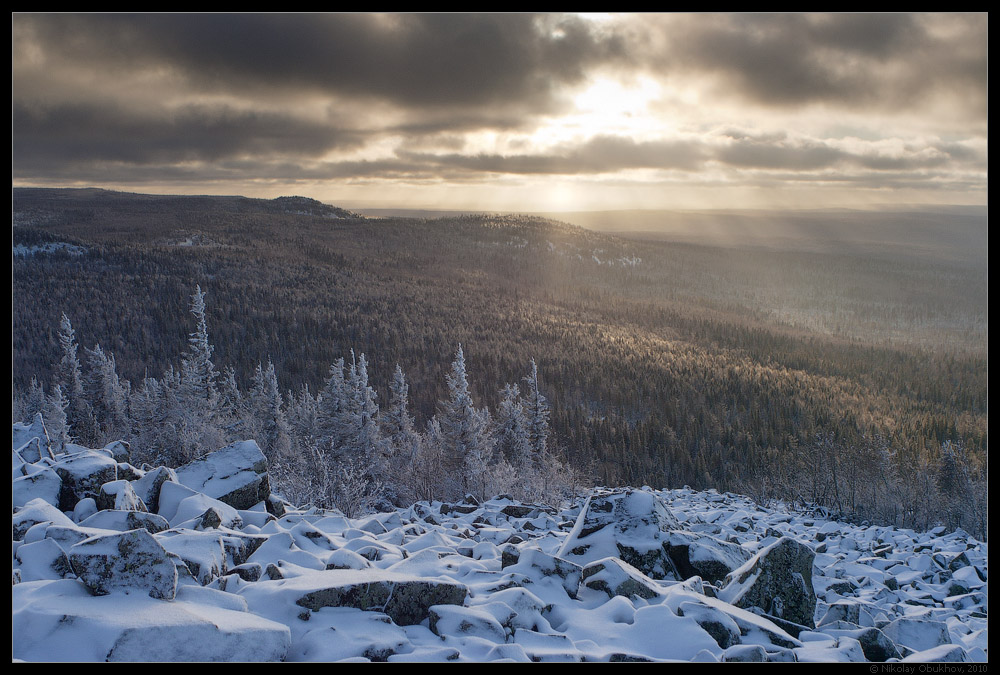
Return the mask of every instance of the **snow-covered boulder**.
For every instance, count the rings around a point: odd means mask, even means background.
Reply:
[[[515,564],[505,569],[509,572],[523,574],[530,583],[541,583],[547,580],[552,581],[557,581],[571,598],[576,597],[582,578],[582,567],[575,563],[545,552],[535,546],[524,545],[519,550],[519,555]]]
[[[117,440],[106,445],[103,449],[106,452],[118,463],[131,463],[131,457],[130,453],[131,447],[129,443],[121,440]]]
[[[429,608],[429,629],[440,637],[455,636],[462,637],[471,636],[497,643],[505,643],[507,639],[506,631],[499,621],[491,613],[480,608],[472,608],[459,605],[436,605]]]
[[[32,438],[25,444],[14,450],[15,455],[25,462],[31,464],[39,462],[43,459],[54,460],[54,456],[49,448],[42,439],[36,436]]]
[[[125,480],[117,480],[103,484],[95,498],[96,504],[99,510],[140,511],[144,512],[148,511],[144,502],[138,497],[129,481]]]
[[[92,497],[96,499],[103,484],[117,480],[117,462],[107,454],[97,451],[84,449],[71,455],[61,456],[54,468],[62,481],[59,508],[65,511],[72,510],[78,501],[86,497]]]
[[[896,645],[901,645],[913,651],[921,651],[945,645],[953,644],[947,624],[941,621],[906,617],[902,617],[893,621],[881,629]]]
[[[90,538],[71,546],[69,553],[69,559],[75,573],[94,595],[105,595],[115,592],[143,592],[153,598],[170,600],[174,598],[177,581],[177,572],[163,547],[146,529],[137,529],[126,532]]]
[[[605,592],[610,598],[617,595],[629,598],[635,596],[648,600],[658,597],[663,591],[658,584],[627,563],[617,558],[606,558],[585,566],[582,571],[582,587]]]
[[[264,602],[284,602],[288,600],[304,610],[316,612],[328,607],[353,607],[357,609],[378,611],[387,615],[398,625],[415,625],[429,618],[429,607],[446,604],[463,605],[469,590],[461,583],[445,579],[431,579],[372,569],[359,571],[352,570],[302,571],[298,576],[276,581],[260,581],[239,591],[246,597],[251,608],[266,595]]]
[[[678,615],[693,618],[703,630],[707,632],[718,644],[720,648],[727,649],[740,643],[741,635],[740,628],[734,619],[720,610],[701,603],[688,601],[680,604],[677,611]]]
[[[663,546],[680,578],[684,579],[697,576],[710,583],[722,581],[727,575],[747,562],[753,554],[739,545],[718,539],[709,535],[675,531],[667,534]]]
[[[138,479],[131,481],[133,489],[138,496],[151,512],[160,512],[159,499],[163,483],[168,482],[177,483],[178,479],[175,470],[161,466],[146,472]]]
[[[609,557],[618,557],[653,579],[663,579],[673,575],[673,566],[663,547],[666,533],[681,527],[677,519],[655,494],[642,490],[625,488],[612,490],[596,490],[586,501],[569,536],[558,552],[559,557],[582,565]]]
[[[946,644],[912,653],[900,661],[906,663],[960,663],[969,661],[968,654],[960,645]]]
[[[16,541],[23,540],[29,529],[40,523],[50,522],[57,525],[73,527],[74,523],[61,511],[53,505],[41,498],[37,498],[30,501],[12,515],[12,538]]]
[[[20,476],[12,480],[12,506],[16,508],[23,506],[35,499],[40,499],[58,508],[60,502],[59,498],[62,488],[62,481],[56,472],[49,468],[39,468],[26,475]],[[30,469],[34,465],[23,465]]]
[[[882,631],[874,627],[853,629],[823,629],[824,633],[830,635],[838,640],[845,637],[857,640],[861,646],[866,659],[871,662],[885,662],[891,659],[900,659],[902,655],[893,641]]]
[[[43,539],[38,541],[19,545],[15,554],[15,561],[21,571],[20,578],[24,582],[46,579],[59,579],[74,574],[68,558],[62,548],[54,541],[50,539]]]
[[[169,523],[161,515],[135,510],[102,510],[84,519],[80,523],[81,527],[98,528],[109,530],[126,531],[142,528],[153,534],[159,533],[169,528]]]
[[[726,584],[719,594],[719,599],[741,608],[756,607],[773,616],[807,627],[813,627],[817,600],[812,583],[813,565],[815,554],[810,547],[789,537],[784,537],[761,551],[743,566],[726,577]]]
[[[270,497],[270,489],[267,471],[267,460],[255,441],[241,441],[230,445],[180,467],[176,471],[178,481],[185,486],[230,505],[237,509],[248,509]]]

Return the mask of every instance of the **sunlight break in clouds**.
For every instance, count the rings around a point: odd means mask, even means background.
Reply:
[[[14,14],[12,18],[12,172],[15,185],[87,185],[147,192],[234,193],[265,197],[295,194],[354,205],[516,210],[551,208],[673,208],[764,206],[847,206],[881,202],[986,203],[988,125],[986,111],[986,14],[723,14],[474,14],[238,14],[232,15]]]

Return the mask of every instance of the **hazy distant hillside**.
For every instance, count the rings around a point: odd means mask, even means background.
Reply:
[[[496,407],[503,383],[520,381],[532,357],[553,410],[552,429],[570,458],[605,483],[772,488],[779,472],[793,472],[821,433],[846,447],[865,438],[885,438],[900,462],[938,462],[943,441],[961,442],[976,457],[986,458],[988,315],[986,269],[946,255],[938,261],[891,254],[895,243],[873,256],[866,247],[756,248],[628,239],[534,216],[469,215],[436,219],[366,218],[304,198],[259,200],[236,197],[159,197],[97,191],[14,189],[13,244],[65,243],[86,249],[80,256],[64,250],[13,258],[13,333],[14,384],[24,387],[33,375],[47,383],[60,356],[55,335],[63,311],[71,318],[80,344],[114,353],[121,374],[134,383],[176,364],[191,331],[189,299],[197,283],[207,292],[207,318],[218,367],[233,366],[245,386],[256,364],[274,361],[282,391],[320,390],[331,363],[353,349],[368,355],[374,388],[385,393],[397,362],[411,384],[411,404],[419,425],[427,422],[446,393],[443,374],[461,342],[476,402]],[[957,248],[963,239],[941,235]],[[848,241],[858,242],[859,220]],[[977,232],[972,219],[962,236]]]
[[[651,210],[571,212],[547,215],[591,229],[642,239],[675,241],[729,247],[757,247],[830,253],[911,256],[933,261],[960,263],[978,267],[988,264],[987,208],[973,206],[929,206],[925,207],[901,207],[861,210],[853,209],[713,211],[673,211]]]

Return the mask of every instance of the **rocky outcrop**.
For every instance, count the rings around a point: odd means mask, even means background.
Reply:
[[[587,500],[559,511],[500,499],[461,502],[442,515],[437,501],[355,520],[329,509],[284,507],[284,515],[273,515],[273,495],[243,510],[177,481],[169,469],[140,470],[118,461],[116,480],[93,485],[114,459],[109,448],[92,451],[70,445],[71,453],[27,463],[14,449],[15,502],[12,517],[14,658],[30,660],[318,660],[365,659],[377,661],[510,660],[642,661],[668,659],[703,661],[985,661],[987,652],[986,547],[965,534],[859,527],[756,506],[738,495],[694,491],[598,490]],[[50,467],[59,465],[83,496],[64,512],[57,507],[63,479]],[[822,533],[825,553],[814,555],[807,543]],[[824,618],[813,628],[817,590]],[[156,513],[133,510],[147,496]]]

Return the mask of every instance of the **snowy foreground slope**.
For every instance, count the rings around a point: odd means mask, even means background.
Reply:
[[[762,508],[743,497],[711,491],[630,489],[600,490],[562,510],[499,498],[483,503],[425,503],[360,519],[348,519],[337,511],[295,510],[270,494],[264,457],[253,441],[234,444],[185,467],[144,471],[130,465],[124,443],[97,450],[69,446],[68,453],[53,455],[39,418],[33,426],[14,425],[13,480],[13,658],[28,661],[180,661],[184,660],[321,661],[604,661],[613,660],[764,661],[987,661],[987,545],[963,534],[855,526],[780,508]]]

